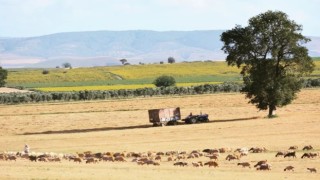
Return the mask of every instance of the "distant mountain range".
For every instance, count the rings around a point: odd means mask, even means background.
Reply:
[[[55,34],[36,37],[20,38],[0,38],[0,65],[6,67],[55,67],[69,61],[73,67],[86,66],[94,66],[117,65],[122,64],[119,60],[125,58],[130,64],[147,63],[158,63],[161,61],[167,62],[168,57],[172,56],[179,62],[184,61],[207,60],[224,60],[226,56],[221,50],[222,44],[220,40],[220,36],[223,30],[196,31],[167,31],[163,32],[140,30],[135,30],[131,31],[105,31],[83,32],[72,32]],[[310,56],[320,56],[320,37],[309,37],[313,40],[306,45],[309,50]]]

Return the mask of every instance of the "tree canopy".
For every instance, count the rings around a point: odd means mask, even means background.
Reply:
[[[173,57],[168,57],[168,63],[173,64],[171,63],[175,63],[175,58]]]
[[[174,78],[172,76],[162,75],[163,76],[159,76],[158,79],[157,77],[153,83],[155,86],[160,87],[165,87],[174,86],[176,82]]]
[[[271,117],[276,107],[284,106],[291,103],[296,96],[296,94],[302,87],[301,77],[312,72],[315,66],[310,56],[309,57],[307,48],[302,45],[311,40],[301,35],[302,26],[295,23],[295,21],[288,19],[288,15],[280,11],[268,11],[249,19],[249,23],[247,27],[242,27],[237,25],[232,29],[222,33],[221,40],[224,44],[222,50],[228,54],[226,60],[228,65],[235,66],[242,69],[241,73],[244,81],[244,87],[242,90],[250,100],[249,102],[256,105],[257,109],[264,110],[269,109],[269,117]]]
[[[8,73],[7,70],[3,69],[0,65],[0,87],[3,87],[4,86],[6,82],[5,81],[7,78]]]

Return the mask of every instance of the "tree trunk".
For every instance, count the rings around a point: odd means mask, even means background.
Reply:
[[[276,108],[274,105],[269,105],[269,112],[268,116],[270,119],[273,115],[273,111],[277,109]]]

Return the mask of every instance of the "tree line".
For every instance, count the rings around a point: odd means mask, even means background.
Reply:
[[[145,97],[159,96],[182,95],[212,94],[215,93],[240,92],[244,86],[242,83],[226,82],[222,84],[207,84],[195,86],[187,87],[180,87],[174,86],[166,87],[148,88],[130,89],[89,91],[87,90],[82,91],[62,92],[39,92],[17,93],[0,93],[0,104],[10,104],[33,103],[51,102],[62,101],[78,101],[97,100],[120,99],[128,98]],[[320,78],[316,79],[311,79],[303,80],[303,87],[309,88],[312,87],[320,87]]]

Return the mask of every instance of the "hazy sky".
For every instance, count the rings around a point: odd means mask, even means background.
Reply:
[[[80,31],[113,30],[154,30],[158,31],[179,30],[185,31],[190,30],[203,30],[232,29],[237,23],[245,27],[249,18],[268,10],[279,10],[288,14],[290,19],[294,20],[299,24],[303,25],[303,34],[311,36],[320,36],[320,0],[0,0],[0,37],[15,37],[36,36],[61,32]]]

